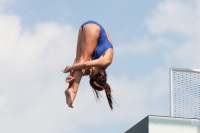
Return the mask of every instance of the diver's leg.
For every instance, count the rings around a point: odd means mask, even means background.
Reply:
[[[84,26],[84,29],[80,29],[79,32],[78,41],[77,43],[76,58],[74,62],[74,64],[89,61],[90,59],[90,58],[96,47],[96,46],[100,31],[100,28],[96,25],[92,24],[88,24]],[[67,102],[68,106],[73,108],[73,106],[72,104],[76,96],[78,89],[79,84],[81,80],[83,73],[83,71],[81,70],[77,71],[74,71],[72,74],[73,77],[75,77],[74,81],[71,83],[69,85],[67,90],[65,90],[66,100],[66,104]]]
[[[73,108],[73,105],[72,105],[75,98],[78,90],[78,86],[80,82],[82,76],[80,75],[82,75],[80,71],[76,71],[78,72],[73,73],[75,72],[71,73],[70,71],[70,75],[74,77],[76,77],[73,82],[70,82],[68,88],[65,90],[66,102],[67,103],[69,107]],[[77,63],[76,59],[77,57],[78,55],[79,57],[81,50],[80,52],[81,48],[80,50],[81,47],[82,37],[83,32],[82,34],[82,28],[79,29],[77,44],[76,55],[76,57],[74,61],[73,65]]]
[[[100,27],[95,24],[88,24],[84,25],[84,26],[82,30],[82,38],[79,46],[79,43],[77,49],[78,52],[76,54],[76,61],[77,63],[87,61],[89,61],[91,56],[95,50],[99,36],[100,32]]]

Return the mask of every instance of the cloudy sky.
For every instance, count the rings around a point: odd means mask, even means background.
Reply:
[[[85,133],[123,133],[139,121],[148,115],[158,115],[169,116],[169,67],[186,68],[200,68],[199,54],[200,52],[200,0],[142,0],[138,1],[130,0],[104,0],[98,1],[86,0],[82,1],[62,0],[0,0],[0,105],[0,132],[5,133],[9,133],[13,132],[18,133]],[[91,88],[88,82],[88,77],[83,77],[78,94],[74,103],[75,109],[68,108],[65,102],[64,90],[69,86],[65,81],[66,74],[61,73],[61,69],[67,65],[71,65],[74,60],[78,30],[81,24],[88,20],[94,20],[100,23],[110,34],[112,38],[115,52],[113,63],[108,69],[108,81],[112,88],[113,92],[113,96],[117,104],[114,105],[114,111],[110,111],[105,95],[102,93],[103,98],[100,102],[96,102]]]

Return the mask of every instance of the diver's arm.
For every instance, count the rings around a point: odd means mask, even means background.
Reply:
[[[97,59],[95,60],[89,61],[81,63],[78,63],[72,66],[69,66],[64,69],[63,70],[64,73],[67,73],[72,70],[76,71],[77,70],[87,69],[94,66],[103,67],[108,66],[111,62],[108,60]]]
[[[87,69],[91,67],[97,66],[98,67],[104,67],[109,66],[112,62],[113,55],[113,51],[110,49],[111,50],[107,51],[106,52],[103,56],[98,59],[84,62],[75,64],[71,66],[67,66],[66,68],[62,70],[65,74],[66,73],[72,70],[76,70],[74,71],[78,70]]]

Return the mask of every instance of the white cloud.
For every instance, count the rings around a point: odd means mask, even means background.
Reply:
[[[176,53],[179,48],[181,49],[183,48],[180,48],[186,44],[191,43],[190,44],[194,51],[198,52],[199,51],[195,49],[199,49],[200,45],[198,45],[200,41],[200,25],[199,27],[200,19],[200,2],[197,0],[184,0],[186,1],[178,0],[164,0],[158,4],[156,8],[151,11],[150,15],[146,17],[144,22],[148,29],[149,33],[150,34],[144,33],[146,34],[142,37],[138,38],[134,38],[132,39],[133,41],[127,44],[123,44],[119,45],[115,48],[116,53],[124,54],[122,53],[141,54],[139,55],[145,54],[153,52],[151,51],[159,50],[161,49],[157,49],[163,47],[165,48],[169,48]],[[181,37],[187,40],[180,45],[178,41],[177,41],[179,36],[179,38]],[[167,34],[168,34],[175,37],[174,38],[170,38],[170,40],[168,40]],[[176,54],[174,54],[170,53],[170,55],[177,57]],[[191,53],[191,51],[183,51],[186,53]],[[193,54],[190,58],[194,57]],[[178,44],[180,47],[178,48],[177,49]],[[161,51],[157,51],[158,53]]]
[[[120,122],[125,121],[139,120],[146,116],[147,112],[150,110],[155,111],[147,105],[147,100],[152,97],[148,95],[147,86],[152,85],[152,80],[149,81],[148,78],[131,80],[126,78],[117,78],[110,76],[109,81],[114,91],[114,97],[119,105],[119,107],[115,106],[115,110],[111,113],[104,93],[103,92],[104,98],[97,104],[93,95],[91,87],[89,86],[88,79],[84,78],[83,77],[77,97],[74,103],[75,108],[70,110],[65,103],[64,90],[68,85],[63,81],[66,75],[62,75],[61,70],[65,65],[72,63],[75,52],[77,36],[77,30],[72,28],[69,24],[61,25],[51,22],[37,24],[33,31],[23,31],[19,16],[0,14],[0,36],[2,37],[0,40],[0,56],[1,60],[0,67],[1,73],[0,78],[1,82],[0,89],[0,121],[1,129],[4,133],[15,132],[20,132],[22,133],[29,132],[33,133],[38,132],[47,132],[51,133],[58,132],[81,132],[83,128],[79,125],[99,125],[111,123],[114,121]],[[163,94],[158,91],[158,95],[152,96],[156,99]]]
[[[146,23],[150,33],[165,38],[165,33],[167,33],[173,35],[175,39],[173,39],[173,43],[174,43],[176,47],[175,47],[169,51],[170,59],[171,60],[175,60],[179,61],[180,66],[190,67],[195,68],[200,67],[200,63],[198,62],[199,58],[200,47],[199,42],[200,44],[200,25],[199,27],[200,21],[200,2],[197,0],[187,0],[183,1],[179,0],[167,0],[158,4],[157,8],[153,10],[152,14],[146,18]],[[181,43],[177,41],[176,37],[177,37],[182,35],[185,40]]]
[[[115,52],[121,54],[128,53],[140,55],[151,53],[151,52],[156,50],[157,53],[161,52],[159,48],[167,48],[167,49],[171,48],[171,51],[167,51],[168,53],[172,51],[176,52],[176,50],[177,50],[186,44],[191,43],[191,47],[195,48],[193,50],[196,51],[195,49],[199,49],[200,45],[199,46],[200,28],[199,24],[200,22],[200,2],[197,0],[164,0],[157,5],[157,7],[150,12],[150,15],[145,18],[144,22],[147,27],[149,33],[145,33],[142,37],[138,38],[133,38],[131,42],[126,44],[122,44],[117,46],[115,46]],[[182,44],[179,43],[180,37],[183,41],[184,40]],[[171,53],[170,53],[170,55],[177,56]]]
[[[200,19],[198,13],[199,15],[199,8],[198,1],[194,1],[188,0],[184,1],[178,0],[167,0],[165,1],[160,3],[156,9],[154,9],[151,15],[152,16],[150,16],[146,18],[146,23],[148,27],[150,32],[154,34],[161,34],[167,32],[172,32],[180,34],[186,34],[184,35],[195,37],[198,33],[199,35],[199,23]]]
[[[142,100],[145,102],[141,105],[145,107],[138,109],[143,111],[147,108],[153,112],[155,112],[156,108],[153,104],[151,108],[148,104],[145,101],[151,101],[151,104],[155,103],[159,103],[159,106],[162,101],[159,102],[160,98],[167,95],[169,92],[169,73],[167,67],[173,66],[175,61],[179,66],[177,67],[192,68],[200,68],[199,58],[200,48],[200,25],[199,27],[200,21],[200,2],[197,0],[190,1],[188,0],[183,1],[179,0],[166,0],[159,3],[156,8],[152,11],[151,15],[146,17],[145,22],[150,33],[138,39],[134,38],[132,42],[128,44],[123,44],[120,46],[115,47],[115,52],[120,55],[125,54],[130,54],[143,56],[143,55],[151,53],[153,50],[159,56],[164,55],[163,62],[165,62],[163,65],[158,67],[159,63],[155,64],[155,68],[154,71],[149,73],[150,74],[143,75],[144,79],[135,79],[132,81],[134,86],[136,83],[134,82],[139,81],[137,88],[144,88],[145,95],[143,96],[147,98]],[[153,57],[153,59],[157,60],[157,57]],[[157,112],[157,114],[162,114],[162,112]],[[134,100],[132,99],[133,104]],[[180,40],[180,36],[182,37]],[[172,37],[168,36],[171,35]]]
[[[33,31],[23,31],[22,28],[19,17],[15,15],[0,14],[0,61],[1,59],[0,66],[1,73],[0,78],[1,82],[0,89],[0,116],[1,118],[0,123],[2,132],[42,132],[55,132],[74,131],[74,125],[71,123],[64,117],[66,108],[63,90],[67,86],[64,84],[64,78],[61,74],[61,69],[67,64],[69,64],[74,60],[70,57],[74,56],[77,34],[77,30],[72,28],[70,25],[61,25],[51,22],[37,24]],[[59,123],[54,127],[55,123]]]

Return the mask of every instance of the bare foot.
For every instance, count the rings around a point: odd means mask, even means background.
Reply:
[[[73,108],[73,102],[75,98],[76,94],[75,91],[74,93],[72,89],[67,89],[66,91],[65,89],[65,93],[64,91],[66,98],[66,102],[70,108]]]

